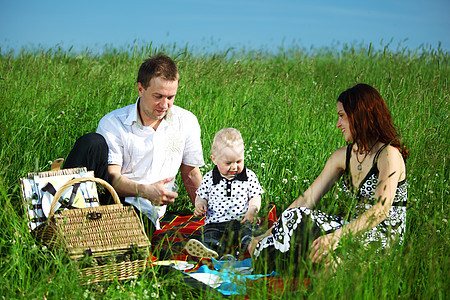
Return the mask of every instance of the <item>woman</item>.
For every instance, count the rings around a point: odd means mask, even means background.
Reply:
[[[257,261],[264,261],[267,268],[282,268],[296,267],[303,262],[306,255],[315,263],[329,260],[328,253],[335,250],[344,236],[349,235],[357,237],[365,244],[377,243],[378,247],[385,248],[394,240],[402,240],[405,227],[407,190],[405,161],[409,153],[401,142],[394,127],[390,113],[378,91],[366,84],[359,84],[341,93],[337,101],[338,120],[336,126],[341,130],[348,145],[338,149],[330,156],[322,172],[307,190],[291,204],[276,223],[263,235],[253,238],[249,248],[250,252]],[[341,177],[344,190],[355,204],[351,211],[339,216],[328,215],[320,211],[312,209]],[[277,258],[284,262],[284,267],[276,262]]]

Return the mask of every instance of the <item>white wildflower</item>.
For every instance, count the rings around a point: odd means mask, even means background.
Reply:
[[[155,283],[151,286],[154,288],[159,288],[162,286],[158,283]]]
[[[288,181],[285,177],[282,181],[285,185]]]

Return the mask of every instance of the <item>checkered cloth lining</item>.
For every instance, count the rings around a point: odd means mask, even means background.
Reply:
[[[195,217],[192,215],[180,215],[168,213],[161,220],[160,218],[161,229],[154,232],[151,240],[153,253],[158,253],[162,250],[170,250],[173,256],[168,259],[187,261],[195,261],[199,258],[190,257],[183,248],[186,243],[190,239],[196,239],[201,240],[201,231],[204,224],[205,217]],[[273,203],[269,203],[268,212],[266,217],[262,219],[262,226],[269,228],[277,221],[276,208]],[[251,257],[247,252],[243,257]]]

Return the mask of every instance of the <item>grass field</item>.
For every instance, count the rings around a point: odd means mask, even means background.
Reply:
[[[194,289],[172,282],[149,269],[141,278],[125,282],[115,282],[94,286],[81,286],[77,280],[74,266],[61,254],[50,252],[33,241],[24,218],[18,179],[29,172],[49,170],[51,161],[59,157],[66,157],[76,139],[84,133],[95,131],[100,118],[108,112],[135,102],[137,95],[135,81],[138,68],[144,59],[155,52],[164,51],[177,61],[182,78],[175,103],[193,112],[198,118],[201,127],[205,161],[204,173],[210,169],[209,151],[214,133],[224,127],[236,127],[242,132],[246,145],[246,165],[256,172],[265,191],[262,203],[275,202],[281,209],[289,204],[318,176],[331,152],[345,144],[342,134],[336,127],[336,100],[339,93],[359,82],[368,83],[379,90],[391,111],[396,125],[411,153],[407,166],[409,183],[407,233],[403,246],[383,255],[359,251],[354,258],[339,268],[330,280],[313,280],[308,291],[295,297],[322,298],[389,299],[393,298],[448,299],[449,295],[449,183],[449,54],[441,49],[422,48],[417,50],[391,49],[376,50],[360,46],[345,46],[343,50],[321,49],[311,52],[300,49],[282,50],[278,55],[256,51],[233,50],[204,55],[195,55],[182,48],[159,49],[150,47],[119,51],[112,49],[99,56],[88,53],[75,54],[61,49],[28,50],[16,55],[0,52],[0,227],[0,293],[5,299],[114,298],[134,298],[187,299],[200,297]],[[325,207],[344,205],[346,198],[336,187],[321,201]],[[193,209],[183,188],[171,210]],[[251,298],[267,299],[264,289],[249,291]]]

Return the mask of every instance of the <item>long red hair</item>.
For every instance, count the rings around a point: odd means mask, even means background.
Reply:
[[[337,101],[342,103],[348,118],[351,133],[353,138],[353,142],[357,144],[359,151],[367,151],[371,148],[374,141],[379,141],[385,144],[390,144],[399,150],[405,160],[408,156],[409,152],[401,140],[394,126],[392,117],[384,101],[378,91],[369,85],[365,84],[358,84],[353,87],[348,89],[340,94]]]

